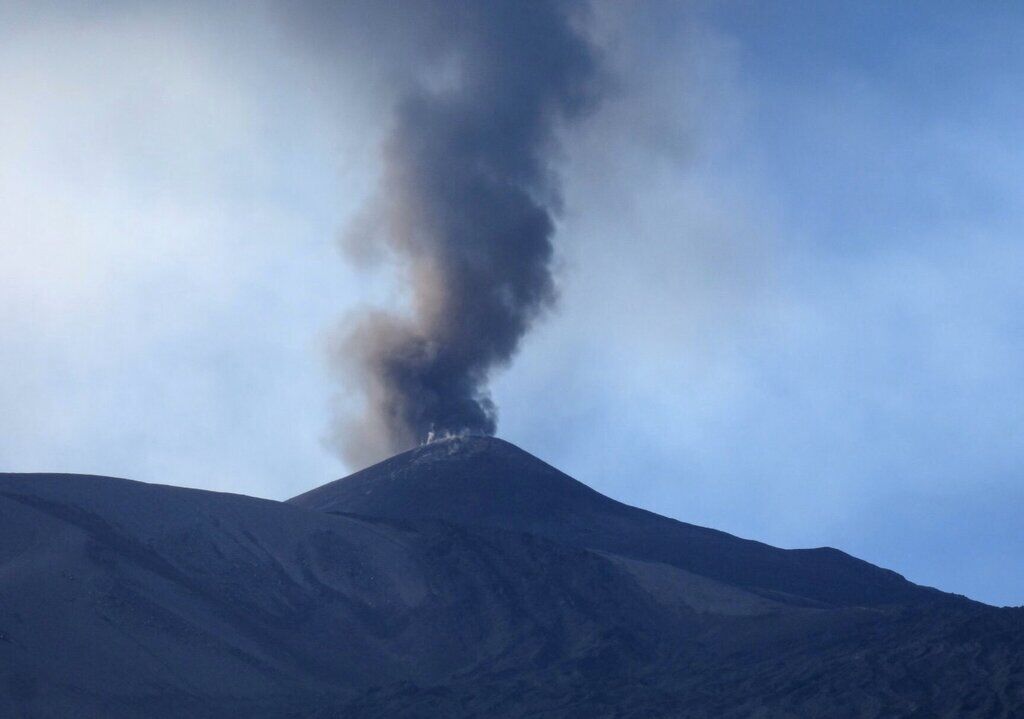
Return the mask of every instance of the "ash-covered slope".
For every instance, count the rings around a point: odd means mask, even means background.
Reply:
[[[665,610],[635,614],[647,597],[628,573],[603,557],[524,536],[489,532],[473,534],[437,523],[406,526],[331,515],[249,497],[160,486],[102,477],[63,475],[0,475],[0,717],[312,716],[317,706],[346,703],[375,686],[445,685],[455,677],[530,671],[583,662],[614,649],[613,664],[659,653],[656,627],[684,627],[685,618]]]
[[[783,551],[617,504],[502,441],[476,438],[432,444],[285,503],[99,477],[64,475],[0,475],[0,717],[346,717],[731,717],[1024,716],[1024,612],[989,607],[928,589],[833,550]]]
[[[480,526],[528,532],[568,545],[614,553],[624,557],[666,564],[787,603],[839,606],[872,606],[911,602],[953,601],[952,596],[912,584],[892,571],[882,569],[831,548],[785,550],[661,516],[611,500],[511,444],[497,438],[472,436],[438,441],[407,452],[289,500],[294,505],[326,512],[398,519],[438,518],[469,526]]]

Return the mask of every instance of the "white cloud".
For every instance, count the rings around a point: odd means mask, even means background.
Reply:
[[[164,7],[117,5],[81,13],[8,9],[0,56],[0,285],[0,464],[4,469],[89,471],[280,496],[338,472],[316,441],[326,422],[326,377],[319,360],[318,336],[352,297],[355,279],[336,255],[333,236],[348,206],[358,201],[362,173],[339,165],[345,157],[364,162],[358,115],[342,116],[338,82],[315,74],[259,12],[220,14],[168,4]]]

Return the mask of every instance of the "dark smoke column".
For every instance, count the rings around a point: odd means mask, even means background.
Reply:
[[[347,388],[358,387],[365,396],[364,414],[340,419],[335,427],[337,444],[351,463],[362,465],[427,441],[433,435],[495,432],[496,414],[487,386],[490,370],[508,363],[531,324],[556,298],[551,271],[553,222],[559,195],[551,164],[558,127],[589,109],[597,95],[594,50],[578,28],[584,17],[582,3],[553,0],[463,0],[428,5],[434,27],[444,29],[428,42],[429,69],[414,80],[396,107],[392,129],[384,147],[384,173],[381,186],[360,226],[376,227],[368,241],[382,243],[399,262],[411,292],[412,312],[401,316],[378,312],[365,315],[347,330],[336,355]]]

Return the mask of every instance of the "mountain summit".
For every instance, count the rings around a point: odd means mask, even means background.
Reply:
[[[677,521],[615,502],[501,439],[466,437],[434,442],[284,502],[83,475],[0,475],[0,717],[249,717],[565,717],[1024,716],[1024,611],[991,607],[910,583],[898,575],[831,549],[785,550]]]
[[[459,524],[525,532],[576,547],[615,553],[632,559],[662,563],[782,601],[809,605],[868,606],[905,602],[932,601],[953,597],[910,583],[896,573],[879,568],[834,549],[783,550],[718,531],[684,523],[614,501],[506,441],[492,437],[467,436],[432,442],[289,500],[293,505],[325,512],[397,519],[439,519]]]

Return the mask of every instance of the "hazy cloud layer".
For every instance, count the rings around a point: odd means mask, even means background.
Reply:
[[[255,5],[240,14],[181,4],[120,3],[81,5],[13,2],[0,7],[0,188],[0,460],[2,470],[95,472],[186,485],[270,494],[304,486],[303,473],[329,476],[339,470],[320,448],[319,437],[328,418],[317,339],[341,305],[357,298],[337,260],[332,235],[350,208],[339,200],[338,150],[348,151],[350,140],[326,106],[339,82],[336,71],[326,85],[274,37],[279,33]]]

